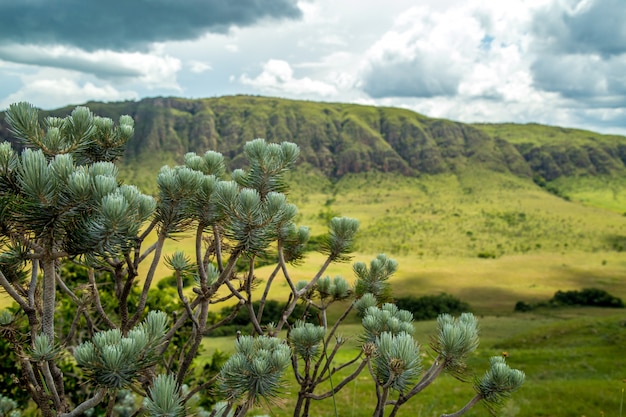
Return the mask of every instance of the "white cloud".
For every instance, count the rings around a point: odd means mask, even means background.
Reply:
[[[190,71],[197,74],[203,73],[211,70],[212,66],[209,64],[204,62],[193,60],[188,63],[188,64]]]
[[[426,7],[415,7],[401,14],[391,29],[366,52],[362,79],[364,91],[374,97],[430,97],[444,95],[455,95],[465,73],[475,60],[480,50],[481,41],[485,36],[485,32],[476,18],[466,13],[464,9],[454,10],[444,13],[434,12]]]
[[[40,108],[49,109],[58,107],[67,104],[79,104],[90,100],[103,101],[110,101],[131,100],[139,98],[137,93],[133,91],[121,91],[116,89],[110,85],[97,85],[92,82],[79,82],[68,77],[62,76],[58,78],[54,77],[29,76],[22,88],[4,98],[0,103],[0,108],[7,108],[10,104],[21,101],[27,101]]]
[[[271,59],[263,65],[263,71],[257,76],[251,79],[248,75],[244,74],[238,79],[242,84],[252,86],[264,92],[275,94],[282,94],[292,96],[296,96],[308,94],[326,97],[337,95],[337,90],[335,86],[328,83],[312,79],[308,77],[298,78],[294,78],[293,70],[288,62],[281,60]]]

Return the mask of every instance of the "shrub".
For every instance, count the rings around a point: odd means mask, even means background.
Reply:
[[[619,298],[611,295],[604,290],[593,288],[586,288],[580,291],[557,291],[550,302],[556,305],[569,305],[592,306],[601,307],[624,308],[624,302]]]
[[[395,304],[401,309],[409,311],[413,314],[415,320],[430,320],[435,319],[441,314],[446,314],[457,315],[471,310],[469,304],[449,294],[442,293],[438,295],[431,295],[419,297],[411,296],[399,297],[395,298]]]
[[[593,288],[586,288],[580,291],[576,290],[564,291],[558,290],[550,300],[536,303],[527,303],[523,301],[518,301],[514,307],[514,311],[521,312],[527,312],[537,308],[547,307],[554,308],[565,306],[586,306],[597,307],[620,308],[624,308],[624,303],[621,299],[610,294],[604,290]]]

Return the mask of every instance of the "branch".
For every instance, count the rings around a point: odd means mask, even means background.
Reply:
[[[104,310],[99,295],[99,291],[96,284],[95,279],[95,273],[93,268],[88,269],[88,276],[94,298],[96,310],[105,321],[109,328],[114,329],[118,327],[112,321]]]
[[[303,288],[299,291],[296,291],[293,298],[283,312],[283,314],[276,328],[276,333],[280,332],[282,328],[285,324],[295,308],[298,301],[302,296],[310,291],[310,290],[316,283],[330,264],[332,263],[332,258],[329,256],[324,263],[318,272],[310,282]],[[286,272],[286,268],[284,266],[282,271]]]
[[[445,367],[445,363],[440,356],[438,356],[428,371],[424,374],[422,378],[407,394],[401,394],[397,400],[392,411],[388,417],[395,417],[398,411],[400,406],[406,402],[411,398],[419,393],[428,386],[438,377]]]
[[[156,242],[149,246],[146,250],[145,252],[138,257],[136,257],[134,262],[135,264],[135,268],[137,268],[139,263],[141,263],[144,259],[148,257],[150,253],[154,252],[156,248],[157,242]]]
[[[185,308],[189,317],[197,328],[201,327],[200,326],[197,320],[194,316],[188,301],[186,297],[184,296],[183,291],[183,283],[180,271],[175,271],[175,275],[177,282],[177,289],[179,297]]]
[[[191,399],[195,394],[211,385],[216,381],[219,376],[219,373],[217,373],[207,381],[197,386],[188,392],[183,401],[185,403]]]
[[[356,357],[345,363],[339,366],[332,369],[333,374],[344,369],[345,368],[353,364],[358,361],[361,357],[363,353],[362,350]],[[318,384],[319,383],[323,382],[328,379],[328,377],[323,377],[318,380]],[[324,375],[323,373],[320,375]]]
[[[199,222],[196,232],[196,239],[195,243],[196,259],[201,291],[206,291],[207,287],[207,282],[208,278],[204,263],[202,251],[203,225]]]
[[[213,330],[220,327],[225,324],[231,321],[236,317],[241,306],[239,303],[234,306],[233,310],[230,315],[216,323],[205,329],[205,330],[204,334],[207,335]]]
[[[14,288],[9,282],[0,269],[0,283],[5,290],[20,306],[25,312],[32,311],[34,310],[17,292]]]
[[[208,301],[204,300],[201,305],[200,313],[200,322],[193,320],[196,325],[193,336],[195,337],[183,361],[179,361],[179,367],[177,381],[179,385],[183,385],[184,378],[198,350],[198,348],[202,340],[207,321],[208,311]]]
[[[94,407],[101,402],[104,397],[106,393],[106,389],[101,389],[96,392],[95,396],[89,399],[78,405],[75,409],[68,413],[63,413],[58,417],[74,417],[78,416],[82,414],[86,411]]]
[[[275,277],[280,269],[280,265],[277,265],[270,275],[266,284],[264,292],[259,302],[259,306],[256,317],[257,321],[261,322],[262,317],[264,308],[269,291]]]
[[[351,374],[347,377],[343,379],[340,383],[331,390],[323,394],[317,395],[312,394],[312,393],[306,396],[315,400],[321,400],[327,398],[336,394],[346,385],[356,378],[360,374],[367,364],[368,360],[363,360],[357,369]]]
[[[54,401],[54,406],[56,410],[61,410],[61,403],[58,392],[57,393],[56,385],[51,373],[48,361],[42,363],[41,369],[47,386],[49,391],[52,395],[53,403]]]
[[[34,298],[36,290],[38,274],[38,270],[39,262],[37,259],[33,259],[32,263],[31,274],[31,280],[29,285],[28,294],[28,304],[34,311],[35,307],[35,300]]]
[[[222,255],[222,250],[219,229],[217,226],[213,226],[213,231],[215,246],[216,259],[219,272],[223,272],[224,269]]]
[[[140,321],[147,301],[148,292],[150,288],[158,265],[160,260],[163,246],[165,239],[165,232],[162,231],[159,235],[156,245],[154,256],[145,280],[142,292],[138,303],[136,312],[130,319],[127,327],[131,328]]]
[[[59,285],[62,291],[66,293],[72,300],[77,306],[80,306],[80,299],[69,289],[65,283],[58,274],[54,274],[56,275],[56,281]]]
[[[138,238],[138,240],[143,242],[143,241],[152,231],[156,226],[158,224],[158,220],[155,218],[154,218],[146,229]]]
[[[464,414],[469,410],[483,398],[480,394],[476,394],[463,408],[454,413],[450,414],[442,414],[441,417],[458,417]]]
[[[44,272],[43,283],[43,301],[42,324],[42,332],[47,335],[52,342],[55,336],[54,327],[55,299],[56,301],[56,280],[55,261],[47,256],[45,259],[42,259]]]

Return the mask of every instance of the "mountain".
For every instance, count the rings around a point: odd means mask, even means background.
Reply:
[[[202,153],[209,149],[220,151],[231,160],[230,167],[241,166],[241,150],[247,141],[259,137],[272,141],[292,141],[298,143],[302,153],[301,162],[317,168],[327,176],[337,178],[348,174],[368,171],[397,172],[410,176],[424,174],[457,173],[468,167],[513,174],[517,176],[551,181],[563,176],[625,175],[626,137],[600,134],[587,131],[538,125],[494,124],[468,124],[427,117],[405,109],[347,104],[300,101],[253,96],[230,96],[204,99],[152,98],[135,101],[108,103],[91,102],[86,104],[94,113],[115,119],[126,113],[136,120],[135,136],[128,145],[125,157],[127,163],[140,163],[157,155],[168,155],[171,162],[181,162],[183,154],[190,151]],[[73,106],[41,113],[45,115],[63,116],[69,113]],[[0,139],[9,139],[9,133],[2,117]]]

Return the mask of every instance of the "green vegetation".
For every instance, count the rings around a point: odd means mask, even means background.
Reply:
[[[624,302],[618,297],[613,296],[604,290],[593,288],[585,288],[580,291],[575,290],[571,291],[557,291],[551,299],[546,302],[539,302],[531,304],[522,301],[518,301],[515,306],[515,311],[524,312],[530,311],[539,308],[546,307],[555,308],[567,306],[588,306],[614,308],[624,308]]]
[[[626,198],[623,189],[624,138],[536,125],[468,125],[429,118],[405,110],[322,103],[309,103],[244,96],[203,100],[156,99],[133,103],[93,104],[97,113],[117,118],[127,112],[139,120],[117,178],[157,197],[163,188],[153,180],[160,166],[182,161],[185,151],[220,150],[231,167],[251,168],[242,153],[244,142],[258,136],[299,142],[302,158],[296,169],[284,175],[291,187],[288,197],[299,209],[293,221],[310,226],[311,238],[303,248],[304,262],[290,273],[294,283],[315,277],[326,258],[315,251],[326,241],[332,218],[350,214],[361,223],[353,244],[355,261],[368,262],[374,254],[386,252],[401,264],[392,281],[393,295],[417,299],[443,293],[469,304],[481,321],[481,345],[467,360],[469,375],[481,377],[490,357],[508,354],[511,363],[528,375],[528,383],[511,399],[504,402],[501,414],[522,416],[617,415],[623,382],[623,317],[604,317],[615,312],[585,308],[538,309],[523,315],[511,313],[517,301],[538,305],[558,291],[570,297],[591,288],[625,298]],[[179,277],[184,298],[193,299],[195,282],[183,268],[172,278],[175,252],[196,253],[195,231],[187,229],[162,243],[162,256],[172,260],[151,270],[145,262],[138,265],[136,285],[128,297],[135,303],[147,276],[162,290],[148,295],[145,306],[168,305],[185,308],[177,292]],[[457,410],[476,393],[445,374],[417,398],[404,404],[398,415],[429,415]],[[352,416],[370,415],[389,392],[374,396],[377,382],[363,372],[326,399],[316,400],[311,407],[322,415],[334,415],[336,404],[350,404]],[[330,391],[354,370],[341,369],[331,378],[308,385],[289,375],[287,390],[294,394],[272,409],[276,416],[291,415],[302,391],[303,405],[312,388],[316,395]],[[221,352],[234,352],[233,337],[202,339],[205,349],[193,363],[197,372],[189,375],[192,385],[226,360]],[[342,324],[341,348],[327,364],[335,368],[359,356],[361,324],[350,314]],[[275,245],[254,257],[254,283],[244,298],[260,298],[279,254]],[[316,307],[315,324],[338,321],[349,304],[318,292],[310,295]],[[260,330],[276,321],[293,291],[286,282],[276,282],[266,305]],[[434,364],[427,348],[436,325],[431,322],[413,323],[424,369]],[[211,307],[206,324],[211,327],[237,310],[233,300]],[[115,319],[117,300],[103,296],[115,285],[113,277],[100,277],[104,305],[110,304]],[[82,381],[81,390],[69,385],[72,404],[88,399],[89,385]],[[326,271],[333,276],[353,277],[350,264],[331,264]],[[9,384],[16,373],[13,360],[4,358],[2,372]],[[116,399],[132,411],[137,398],[119,392]],[[233,270],[242,278],[251,263],[242,256]],[[160,239],[156,231],[143,237],[145,249]],[[68,331],[77,308],[62,317]],[[165,378],[158,389],[177,394]],[[466,415],[483,416],[488,413],[479,406]],[[73,335],[72,341],[85,340],[89,332]],[[73,283],[89,284],[85,277],[67,279]],[[237,313],[245,317],[249,313],[246,301]],[[154,402],[148,407],[155,412],[167,405]],[[0,392],[17,400],[13,387]],[[375,373],[379,378],[387,372],[378,363]],[[324,357],[311,355],[323,369]],[[208,409],[217,397],[200,403]],[[251,310],[258,313],[259,303],[250,302]],[[0,304],[7,306],[12,300],[5,295]],[[89,297],[86,285],[77,294]],[[313,335],[316,330],[303,328],[304,335]],[[203,242],[207,250],[213,241],[209,238]],[[324,374],[313,375],[311,367],[310,382]],[[329,277],[325,291],[335,283]],[[228,291],[214,294],[218,298],[228,295]],[[184,327],[188,338],[193,325]],[[77,372],[63,364],[62,371]],[[197,397],[187,404],[198,404]]]
[[[410,296],[403,296],[394,298],[394,303],[401,309],[409,311],[413,314],[414,320],[431,320],[435,319],[441,314],[459,315],[460,313],[471,311],[469,304],[449,294],[442,293],[437,295],[429,295],[420,297]]]
[[[307,280],[293,280],[291,270],[303,261],[310,229],[295,225],[296,206],[287,201],[285,173],[292,169],[300,152],[294,143],[269,144],[260,138],[245,144],[245,169],[235,169],[226,180],[224,158],[219,152],[186,153],[183,165],[161,168],[158,174],[156,198],[142,193],[137,187],[120,182],[115,162],[134,130],[133,118],[123,115],[116,126],[112,119],[95,116],[88,108],[78,107],[68,116],[39,119],[37,110],[28,103],[11,104],[6,117],[10,132],[27,148],[19,153],[7,142],[0,143],[0,284],[14,304],[0,313],[0,330],[18,361],[19,375],[10,382],[29,394],[32,402],[23,405],[46,417],[73,417],[90,413],[106,402],[106,416],[137,406],[133,414],[169,417],[210,413],[200,406],[208,401],[203,392],[217,384],[222,401],[209,415],[243,417],[258,406],[283,400],[284,375],[290,368],[299,387],[293,416],[308,417],[315,402],[336,396],[365,370],[370,374],[376,401],[372,417],[397,416],[402,406],[446,373],[463,382],[467,381],[467,362],[478,346],[478,324],[474,314],[439,315],[431,346],[435,360],[424,365],[414,333],[412,313],[387,302],[391,290],[387,281],[397,271],[397,262],[381,253],[369,263],[354,262],[355,286],[340,276],[323,276],[330,265],[350,261],[359,221],[345,216],[326,219],[329,232],[318,241],[323,263]],[[492,357],[483,376],[473,381],[474,394],[453,415],[462,416],[479,402],[495,409],[525,382],[525,373],[509,366],[502,357]],[[247,313],[252,335],[237,334],[234,353],[223,362],[218,374],[203,381],[196,365],[204,336],[235,318],[240,309]],[[337,332],[354,309],[363,326],[360,350],[350,361],[337,367],[334,362],[346,340]],[[289,295],[275,323],[262,319],[280,281]],[[165,254],[165,243],[187,232],[194,235],[193,258],[180,250]],[[177,300],[165,282],[156,296],[159,310],[153,309],[158,265],[162,263],[173,272]],[[229,300],[236,305],[226,317],[218,317],[209,310]],[[272,271],[261,281],[257,258]],[[299,302],[306,306],[299,320],[290,323]],[[330,313],[331,306],[345,309],[338,317]],[[276,251],[275,261],[268,265],[270,247]],[[140,280],[141,265],[150,266]],[[211,365],[215,365],[220,356],[213,353]],[[130,390],[143,400],[134,401]]]

